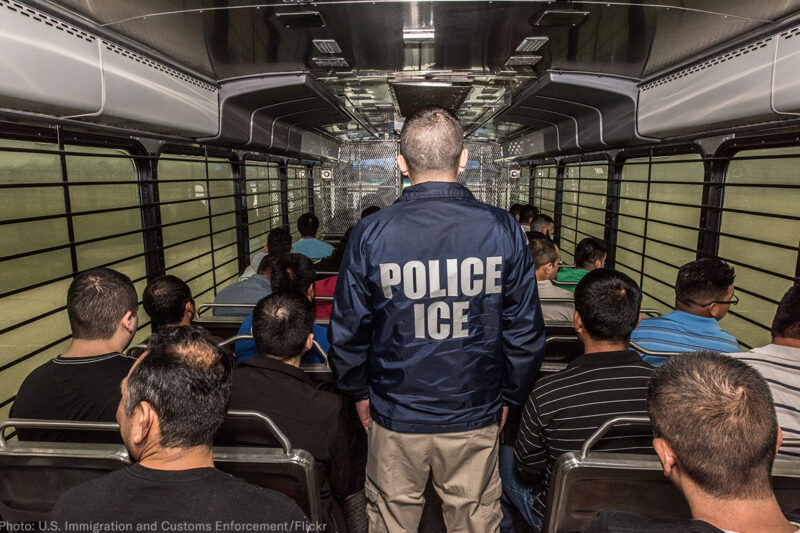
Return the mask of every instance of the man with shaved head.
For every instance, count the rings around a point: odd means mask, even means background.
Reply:
[[[467,166],[468,153],[463,144],[463,130],[457,119],[443,108],[431,106],[418,109],[404,123],[396,165],[412,182],[394,204],[364,218],[355,226],[343,256],[330,322],[331,360],[340,389],[357,401],[357,409],[370,438],[366,488],[371,532],[417,530],[424,502],[423,492],[430,475],[442,500],[444,518],[448,531],[487,532],[498,530],[501,517],[498,466],[498,436],[508,405],[519,405],[526,397],[543,358],[544,329],[536,292],[533,263],[520,224],[506,211],[478,202],[456,179]]]

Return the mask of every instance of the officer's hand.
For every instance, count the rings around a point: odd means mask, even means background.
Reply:
[[[365,432],[369,432],[370,416],[370,411],[369,407],[370,403],[369,398],[362,400],[355,403],[356,410],[360,420],[365,430]]]
[[[501,419],[499,427],[499,432],[502,432],[504,426],[506,422],[508,412],[509,408],[506,404],[502,408]]]

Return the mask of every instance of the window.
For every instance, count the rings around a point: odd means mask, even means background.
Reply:
[[[308,184],[309,180],[307,167],[289,165],[287,169],[288,179],[288,217],[294,241],[300,238],[297,228],[297,219],[303,214],[309,212]]]
[[[534,206],[538,208],[540,212],[555,218],[555,208],[556,186],[557,175],[558,169],[556,165],[544,165],[540,166],[536,166],[534,170]]]
[[[511,201],[508,207],[513,203],[527,204],[531,202],[530,187],[532,171],[532,167],[528,165],[519,168],[519,177],[517,180],[517,191],[516,198]]]
[[[605,222],[606,193],[608,174],[608,165],[604,162],[586,163],[582,162],[565,165],[562,198],[562,211],[560,235],[560,243],[562,250],[562,261],[567,264],[574,264],[574,250],[578,243],[586,237],[591,236],[604,240]]]
[[[795,278],[798,259],[798,241],[800,237],[800,191],[797,187],[797,172],[800,147],[787,147],[740,151],[729,163],[725,178],[724,201],[718,255],[732,264],[736,270],[736,291],[741,301],[722,322],[723,328],[733,331],[742,343],[752,347],[770,343],[770,327],[780,298],[792,285]]]
[[[672,309],[674,301],[674,284],[679,267],[696,259],[696,252],[705,169],[700,154],[682,154],[649,158],[633,158],[625,161],[622,172],[616,258],[616,269],[629,275],[641,285],[644,294],[643,307],[660,309],[663,313]]]
[[[282,226],[281,213],[280,179],[278,164],[252,160],[248,160],[245,167],[246,179],[246,204],[249,233],[249,248],[251,256],[262,249],[266,242],[268,233],[271,229]]]

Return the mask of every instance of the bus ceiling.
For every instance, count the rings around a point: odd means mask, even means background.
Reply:
[[[0,0],[0,48],[5,69],[0,79],[0,108],[6,114],[35,121],[56,119],[109,126],[136,133],[321,160],[336,159],[337,147],[344,142],[396,138],[406,116],[422,104],[439,104],[453,111],[464,125],[468,138],[500,142],[507,157],[518,159],[616,148],[721,132],[748,125],[785,125],[800,113],[800,0],[721,0],[640,2],[464,1],[284,1],[268,3],[200,1],[190,10],[183,1]]]

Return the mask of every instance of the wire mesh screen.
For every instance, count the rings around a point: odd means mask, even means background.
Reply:
[[[323,231],[329,234],[343,233],[357,222],[363,209],[370,206],[385,207],[392,204],[398,197],[402,188],[401,175],[397,169],[396,160],[398,145],[396,141],[348,143],[341,147],[339,157],[340,163],[332,167],[330,179],[322,179],[321,195],[324,208]]]
[[[465,143],[465,147],[469,153],[467,168],[461,174],[458,181],[470,190],[477,199],[486,203],[507,209],[511,203],[512,194],[511,183],[508,173],[508,169],[502,169],[496,161],[502,158],[502,150],[500,145],[495,143],[474,141]]]

